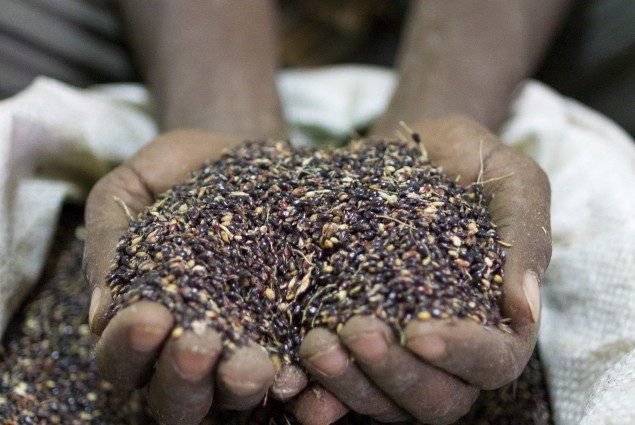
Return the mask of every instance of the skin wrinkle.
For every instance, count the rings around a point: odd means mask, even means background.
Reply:
[[[122,169],[127,170],[132,173],[136,177],[132,180],[140,185],[139,196],[135,196],[135,192],[131,191],[129,186],[130,180],[127,181],[127,184],[121,187],[126,193],[130,195],[130,199],[139,200],[137,199],[149,200],[150,202],[155,198],[157,193],[150,185],[145,178],[142,172],[137,169],[136,166],[130,163],[122,163]]]

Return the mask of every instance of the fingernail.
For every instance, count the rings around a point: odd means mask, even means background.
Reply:
[[[101,300],[101,288],[97,286],[92,291],[90,304],[89,311],[89,328],[93,329],[94,318]]]
[[[130,344],[133,349],[139,352],[145,353],[153,350],[159,347],[165,335],[161,330],[151,326],[145,325],[137,325],[132,327],[129,337],[130,339]]]
[[[363,362],[370,363],[376,363],[386,358],[389,348],[386,336],[379,332],[369,332],[366,333],[350,337],[345,340],[346,345],[354,352],[355,358]]]
[[[530,311],[531,315],[531,319],[533,323],[537,323],[539,319],[540,311],[540,292],[538,278],[535,273],[531,272],[526,272],[522,285],[522,289],[528,304]]]
[[[183,378],[190,381],[196,381],[202,378],[211,370],[216,356],[209,351],[199,349],[195,346],[187,350],[175,350],[173,359],[175,368],[178,374]]]
[[[308,358],[308,362],[319,372],[326,376],[331,377],[337,376],[344,372],[349,363],[349,358],[348,354],[339,344],[335,344],[327,349],[319,352]]]
[[[423,335],[409,338],[407,344],[409,348],[424,358],[431,361],[438,361],[445,357],[447,353],[447,346],[444,340],[439,335],[431,334]]]

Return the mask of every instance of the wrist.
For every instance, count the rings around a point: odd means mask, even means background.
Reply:
[[[277,55],[277,32],[275,24],[275,3],[271,1],[248,1],[244,0],[191,2],[181,3],[168,0],[153,2],[137,2],[131,0],[122,2],[127,20],[133,48],[140,60],[146,80],[154,97],[158,118],[164,130],[180,127],[192,127],[240,137],[281,137],[286,135],[282,111],[276,89]]]

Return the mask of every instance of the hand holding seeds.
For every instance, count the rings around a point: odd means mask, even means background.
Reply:
[[[205,159],[215,160],[224,149],[236,144],[239,140],[207,133],[191,131],[166,133],[141,151],[132,159],[109,174],[94,187],[87,202],[86,211],[87,236],[84,263],[85,273],[93,289],[89,319],[92,331],[100,337],[95,349],[97,364],[105,377],[120,387],[147,387],[148,403],[153,413],[162,423],[197,424],[204,417],[213,401],[213,405],[242,410],[260,403],[268,388],[271,395],[283,399],[293,395],[305,386],[306,378],[294,368],[284,368],[275,373],[274,366],[266,352],[255,344],[249,344],[234,351],[232,356],[223,355],[223,346],[219,334],[209,329],[187,330],[177,337],[183,328],[176,327],[171,313],[166,307],[158,303],[143,301],[124,309],[108,322],[106,315],[112,303],[111,291],[104,278],[110,270],[118,240],[126,231],[130,217],[152,203],[155,196],[183,179]]]
[[[270,394],[282,400],[299,393],[307,382],[298,364],[298,354],[308,370],[321,385],[302,392],[294,407],[299,420],[329,422],[342,415],[348,407],[386,422],[408,418],[445,424],[466,412],[481,388],[493,388],[514,379],[524,367],[535,342],[539,304],[537,280],[522,276],[541,276],[549,257],[548,216],[548,183],[533,162],[501,145],[487,132],[466,119],[445,118],[416,126],[424,144],[397,142],[354,143],[350,148],[331,152],[295,149],[284,143],[250,143],[219,159],[220,147],[235,145],[236,140],[199,133],[174,133],[162,137],[96,185],[87,204],[86,274],[95,287],[90,316],[91,328],[101,336],[95,352],[99,366],[110,379],[123,386],[148,386],[148,401],[156,417],[166,423],[198,423],[212,404],[241,410],[256,405],[276,378]],[[467,188],[461,188],[427,161],[427,153],[451,175]],[[501,309],[497,308],[503,281],[502,265],[505,255],[502,247],[509,247]],[[188,171],[198,168],[203,158],[212,161],[185,180]],[[487,217],[485,205],[500,228],[498,234]],[[184,181],[166,192],[174,181]]]
[[[353,317],[336,334],[321,327],[308,333],[299,352],[303,363],[320,384],[314,391],[304,391],[295,406],[296,416],[304,420],[317,416],[327,423],[342,415],[348,408],[367,414],[380,421],[391,422],[412,418],[425,423],[444,424],[453,422],[467,412],[480,390],[496,388],[515,379],[528,360],[536,341],[540,309],[539,282],[549,262],[551,250],[549,210],[550,190],[546,176],[531,159],[502,145],[492,134],[473,122],[464,118],[448,117],[425,122],[411,126],[420,136],[430,158],[444,169],[449,176],[457,176],[460,184],[466,186],[478,181],[482,182],[491,216],[503,241],[507,255],[505,266],[504,293],[500,303],[501,312],[508,320],[509,332],[479,325],[476,321],[451,319],[414,320],[405,326],[400,337],[382,321],[367,317]]]

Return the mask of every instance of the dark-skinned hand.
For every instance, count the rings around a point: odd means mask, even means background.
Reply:
[[[306,424],[327,424],[336,420],[351,409],[387,423],[411,419],[427,423],[450,423],[468,411],[480,389],[496,388],[514,379],[522,370],[535,344],[539,311],[539,282],[550,257],[549,217],[549,187],[545,175],[532,160],[504,146],[485,129],[466,119],[450,117],[413,125],[413,130],[419,133],[432,159],[463,184],[475,182],[482,168],[490,211],[504,240],[511,244],[505,269],[505,295],[501,305],[504,314],[511,319],[512,334],[483,328],[470,321],[412,323],[405,329],[406,347],[400,346],[386,325],[371,318],[355,318],[346,323],[340,337],[321,328],[310,332],[301,347],[301,354],[307,368],[321,385],[304,390],[295,404],[295,414]],[[157,304],[142,301],[120,312],[108,324],[104,315],[111,301],[110,292],[104,280],[113,258],[117,241],[127,228],[128,216],[114,198],[119,198],[135,213],[151,203],[155,196],[181,180],[204,160],[217,158],[224,148],[236,144],[240,140],[207,133],[182,131],[165,134],[105,177],[95,186],[87,202],[85,272],[94,290],[90,310],[90,328],[100,337],[95,352],[99,368],[109,380],[122,387],[147,387],[148,402],[155,417],[162,423],[199,423],[212,404],[235,409],[248,409],[260,402],[267,390],[280,399],[286,399],[301,391],[307,379],[298,369],[286,368],[276,373],[264,350],[255,345],[223,357],[220,336],[212,331],[202,337],[189,332],[177,339],[169,337],[173,322],[168,310]]]
[[[447,174],[463,185],[469,185],[481,177],[487,197],[488,210],[503,240],[509,244],[504,272],[504,295],[500,303],[502,314],[510,319],[511,333],[484,327],[468,319],[447,321],[413,321],[405,327],[405,345],[401,346],[387,325],[373,317],[354,317],[345,324],[339,336],[323,327],[308,332],[299,350],[303,362],[318,384],[304,391],[295,403],[294,412],[303,423],[319,425],[332,423],[350,410],[367,415],[380,422],[414,421],[427,424],[451,424],[468,412],[481,390],[494,389],[512,381],[522,372],[535,346],[540,312],[540,282],[551,256],[550,221],[550,187],[545,174],[532,159],[504,145],[491,133],[471,120],[459,117],[446,117],[418,123],[410,127],[420,135],[431,160],[442,166]]]
[[[220,335],[211,329],[202,335],[186,332],[178,338],[172,338],[173,319],[169,311],[160,304],[142,301],[123,309],[108,322],[105,315],[112,301],[110,291],[105,279],[114,258],[117,241],[127,230],[129,218],[123,204],[134,214],[151,204],[156,196],[176,183],[185,179],[190,172],[200,167],[204,161],[219,158],[223,150],[238,143],[240,139],[199,131],[180,130],[164,134],[148,145],[132,158],[101,179],[92,190],[87,201],[85,217],[87,233],[84,260],[84,271],[93,290],[89,314],[89,322],[92,332],[99,336],[95,349],[96,362],[105,378],[121,388],[146,388],[147,400],[152,414],[160,423],[184,425],[200,423],[213,404],[227,409],[248,410],[260,403],[268,390],[269,396],[284,400],[295,395],[305,387],[307,379],[298,367],[284,367],[277,372],[265,350],[255,344],[235,350],[232,354],[224,353]]]

